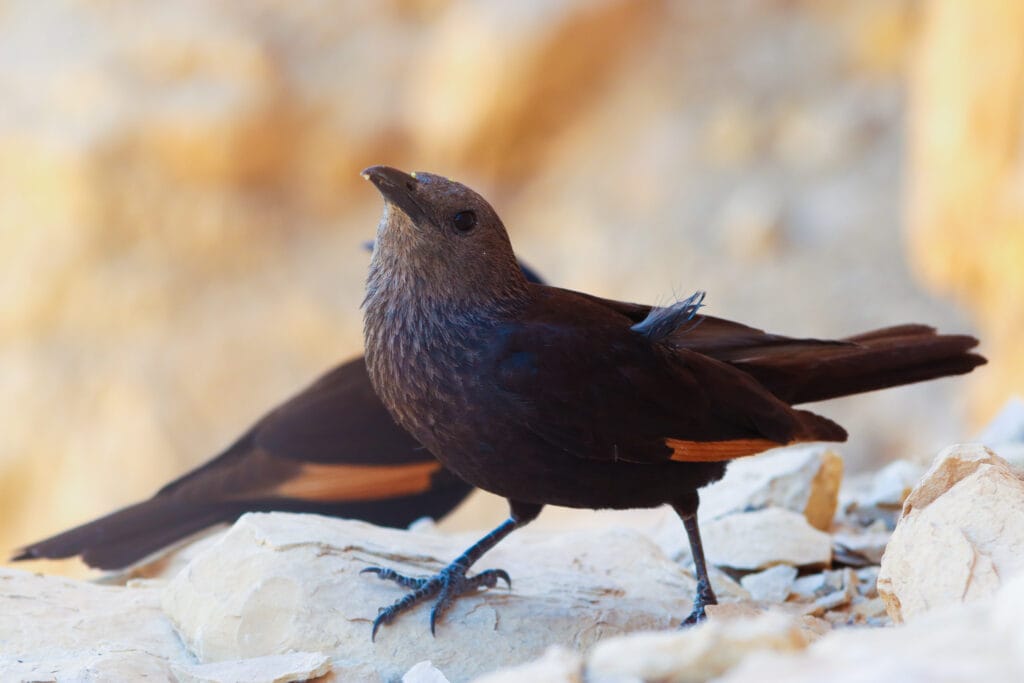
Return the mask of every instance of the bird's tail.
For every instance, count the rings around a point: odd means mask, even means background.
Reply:
[[[11,560],[48,559],[60,559],[81,555],[83,561],[90,566],[101,569],[119,569],[133,564],[166,546],[214,524],[233,521],[246,509],[230,502],[206,503],[157,497],[127,507],[44,540],[26,546]]]
[[[803,348],[789,348],[785,354],[768,354],[731,361],[733,365],[751,374],[779,398],[791,404],[800,404],[917,382],[950,375],[964,374],[987,361],[982,356],[970,352],[978,343],[977,339],[964,335],[939,335],[934,328],[922,325],[909,324],[872,331],[840,340],[841,344],[809,343]]]

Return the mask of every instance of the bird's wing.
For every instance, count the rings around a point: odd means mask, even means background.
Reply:
[[[229,500],[276,497],[335,502],[391,498],[423,492],[430,487],[432,475],[440,475],[441,465],[430,453],[395,423],[374,393],[362,357],[333,368],[300,393],[268,413],[219,456],[164,487],[158,494],[194,499]]]
[[[373,392],[361,357],[331,370],[312,385],[265,416],[221,454],[163,487],[154,497],[23,548],[15,559],[62,558],[80,554],[88,565],[108,569],[122,568],[192,533],[219,522],[230,522],[246,511],[285,510],[295,512],[307,511],[363,519],[377,524],[404,526],[422,515],[442,516],[471,492],[471,487],[455,477],[404,431],[395,424]]]
[[[693,317],[693,323],[682,327],[669,338],[672,346],[697,352],[715,359],[731,363],[755,361],[799,352],[824,350],[858,346],[855,339],[843,340],[824,340],[812,338],[795,338],[771,333],[740,323],[707,315],[699,314]],[[569,290],[559,290],[565,293],[588,300],[627,318],[635,324],[643,321],[654,310],[652,306],[608,299]]]
[[[330,370],[301,392],[262,418],[252,429],[254,445],[278,458],[305,462],[374,465],[401,464],[433,458],[420,444],[396,424],[373,390],[363,358],[357,358]]]
[[[583,458],[640,462],[727,460],[796,441],[845,439],[845,432],[832,422],[805,412],[791,409],[745,373],[697,352],[651,341],[631,328],[630,319],[601,305],[561,290],[551,290],[514,322],[495,333],[491,359],[507,417],[553,446]]]

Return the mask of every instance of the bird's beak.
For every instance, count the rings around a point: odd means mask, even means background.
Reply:
[[[361,176],[373,183],[387,202],[397,207],[411,219],[414,224],[434,223],[432,218],[417,199],[416,195],[420,182],[412,175],[388,166],[373,166],[363,170]]]

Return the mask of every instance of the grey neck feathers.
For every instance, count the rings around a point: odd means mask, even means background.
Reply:
[[[479,254],[455,264],[452,255],[440,252],[448,247],[443,240],[434,239],[411,226],[381,224],[372,258],[363,305],[369,335],[373,326],[381,327],[380,332],[410,334],[420,338],[434,336],[462,336],[511,316],[528,302],[530,295],[529,286],[508,246],[496,244],[492,258],[480,258]],[[451,343],[458,339],[442,339]]]

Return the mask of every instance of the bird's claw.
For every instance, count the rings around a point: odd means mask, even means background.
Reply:
[[[708,581],[702,579],[698,581],[693,609],[688,617],[681,623],[680,628],[686,628],[700,623],[706,620],[706,606],[717,604],[717,598]]]
[[[362,569],[359,574],[374,573],[382,580],[392,581],[404,587],[416,589],[420,589],[430,579],[418,577],[409,577],[401,574],[389,568],[372,566]]]
[[[687,628],[693,626],[706,620],[706,612],[703,605],[693,609],[688,617],[682,621],[680,628]]]
[[[430,612],[430,628],[432,635],[436,633],[436,622],[450,607],[458,597],[468,592],[496,586],[499,580],[504,581],[511,589],[511,581],[507,572],[501,569],[490,569],[468,578],[463,567],[453,564],[431,577],[408,577],[388,568],[376,567],[368,567],[359,573],[374,573],[380,578],[414,590],[388,606],[380,608],[374,621],[371,636],[371,641],[375,640],[376,634],[381,626],[391,623],[396,617],[435,595],[438,596]]]

